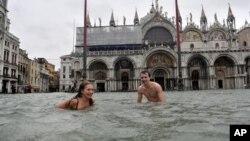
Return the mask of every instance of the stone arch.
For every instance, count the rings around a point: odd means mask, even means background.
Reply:
[[[90,68],[90,67],[93,63],[98,62],[105,64],[107,68],[109,68],[107,64],[104,60],[100,59],[94,59],[90,61],[89,61],[87,65],[88,67],[86,68]]]
[[[229,58],[227,59],[232,60],[234,65],[238,64],[237,60],[234,58],[236,57],[234,57],[229,54],[221,54],[217,56],[216,56],[214,60],[211,65],[214,65],[216,61],[217,60],[222,57]]]
[[[155,68],[152,72],[152,76],[151,78],[161,86],[163,90],[164,90],[168,89],[165,87],[167,87],[166,80],[167,79],[169,75],[167,71],[166,72],[166,68],[162,68],[158,67],[159,68]]]
[[[142,37],[145,37],[146,33],[151,29],[155,27],[162,27],[169,31],[173,38],[173,41],[176,41],[176,30],[174,26],[170,21],[163,17],[157,12],[153,16],[142,23]]]
[[[121,60],[125,60],[123,59],[127,60],[132,63],[133,68],[136,68],[137,66],[135,60],[132,59],[132,58],[125,56],[120,56],[122,57],[117,57],[113,63],[113,67],[115,70],[115,65]]]
[[[170,53],[164,50],[159,50],[152,52],[146,56],[145,60],[145,64],[146,68],[153,68],[157,66],[165,66],[171,68],[175,67],[176,65],[176,60],[174,56]]]
[[[213,29],[215,30],[211,30],[208,34],[208,40],[212,41],[219,40],[226,40],[227,38],[227,33],[226,35],[225,31],[218,29]]]
[[[135,75],[135,66],[133,62],[130,58],[126,57],[118,57],[114,62],[114,77],[116,80],[116,86],[117,90],[126,91],[133,89],[132,87],[133,87],[132,83],[131,83]]]
[[[235,74],[235,68],[236,64],[234,60],[228,56],[221,56],[217,58],[214,63],[214,70],[216,77],[216,82],[217,88],[229,89],[230,88],[235,88],[235,82],[234,78]]]
[[[145,67],[150,71],[152,75],[152,79],[157,82],[162,86],[163,90],[173,90],[176,85],[175,70],[176,72],[176,60],[172,54],[166,51],[158,50],[159,51],[152,52],[146,57],[145,62]],[[158,75],[160,74],[165,74],[163,75]]]
[[[202,34],[196,29],[188,29],[190,30],[185,30],[183,34],[182,39],[184,41],[202,41]]]
[[[100,60],[97,60],[90,62],[89,67],[89,77],[90,79],[99,80],[106,80],[108,77],[108,69],[107,65],[102,61]]]
[[[207,59],[203,56],[199,54],[198,54],[191,56],[187,62],[187,70],[188,74],[187,74],[190,80],[190,88],[194,90],[204,89],[208,89],[208,78],[209,74],[208,69],[209,64]]]
[[[146,32],[145,36],[144,34],[144,38],[145,42],[146,40],[150,43],[160,44],[167,43],[173,43],[174,39],[173,40],[173,36],[169,30],[164,27],[160,26],[156,26],[151,28]]]
[[[203,56],[199,54],[197,54],[192,56],[188,59],[187,64],[188,72],[188,76],[191,77],[191,74],[192,70],[199,70],[201,77],[209,76],[208,75],[208,71],[209,61]]]

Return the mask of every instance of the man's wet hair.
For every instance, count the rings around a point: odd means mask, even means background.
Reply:
[[[145,70],[140,72],[142,73],[140,74],[148,74],[149,77],[151,77],[151,73],[150,75],[149,71]]]

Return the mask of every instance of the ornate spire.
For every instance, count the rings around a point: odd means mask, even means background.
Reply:
[[[230,4],[229,4],[228,17],[228,18],[232,18],[233,17],[234,19],[234,16],[231,9]]]
[[[217,16],[217,13],[214,14],[215,23],[219,23]]]
[[[203,7],[202,5],[202,10],[201,14],[200,23],[204,22],[207,23],[207,18],[204,11]]]
[[[134,25],[138,25],[139,24],[139,20],[137,10],[136,8],[134,20]]]
[[[113,11],[112,12],[110,22],[110,26],[115,26],[115,23]]]
[[[228,12],[227,23],[229,29],[231,30],[235,30],[236,25],[235,24],[235,18],[233,14],[229,3],[229,8]]]
[[[99,22],[99,26],[101,27],[102,25],[102,21],[100,17],[98,18]]]
[[[201,13],[200,24],[201,29],[204,33],[207,29],[207,18],[204,11],[203,7],[202,5],[202,11]]]
[[[126,23],[126,18],[127,17],[123,16],[123,24],[125,27]]]

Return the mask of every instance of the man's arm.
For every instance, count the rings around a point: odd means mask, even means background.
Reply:
[[[159,99],[160,102],[165,102],[166,98],[160,85],[158,84],[157,83],[157,87],[156,87]]]
[[[143,94],[140,92],[140,88],[139,87],[138,92],[137,103],[141,103],[142,101]]]

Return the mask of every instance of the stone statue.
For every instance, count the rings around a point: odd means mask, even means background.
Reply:
[[[99,20],[99,26],[103,26],[101,24],[102,22],[100,17],[98,18]]]
[[[123,25],[126,25],[126,18],[127,17],[123,16]]]
[[[215,12],[214,19],[215,17],[215,22],[218,23],[217,14]]]
[[[167,19],[168,13],[168,12],[165,12],[165,16]]]

